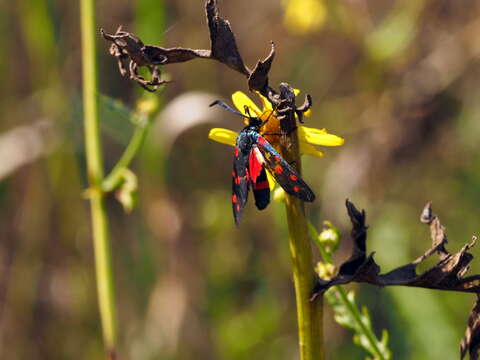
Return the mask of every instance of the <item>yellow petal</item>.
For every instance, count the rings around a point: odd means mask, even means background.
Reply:
[[[299,144],[299,149],[302,154],[305,154],[318,157],[323,157],[324,153],[320,151],[314,146],[306,142],[302,141],[300,141]]]
[[[281,202],[285,200],[286,196],[286,194],[283,188],[279,187],[273,192],[272,198],[274,201]]]
[[[272,190],[275,188],[276,182],[274,178],[270,173],[271,172],[267,171],[266,170],[267,180],[269,184],[270,191],[274,191]]]
[[[303,115],[306,117],[310,117],[312,113],[311,109],[306,110],[308,111],[303,112]],[[295,112],[295,117],[298,122],[298,116]]]
[[[220,143],[228,145],[235,146],[238,133],[234,131],[222,128],[212,128],[209,133],[208,137],[212,140],[216,141]]]
[[[252,116],[256,116],[259,117],[262,113],[262,112],[254,102],[244,93],[240,91],[236,91],[232,96],[232,100],[234,104],[240,113],[245,114],[245,106],[246,106],[250,109],[251,113]]]
[[[309,128],[304,126],[299,126],[299,136],[301,141],[307,142],[311,144],[325,146],[338,146],[343,145],[344,139],[338,136],[329,133],[324,129]]]
[[[273,108],[271,104],[268,100],[267,98],[266,98],[258,92],[257,93],[258,97],[259,96],[262,103],[263,111],[269,110],[273,110]]]

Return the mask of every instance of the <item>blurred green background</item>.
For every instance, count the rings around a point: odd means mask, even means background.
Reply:
[[[309,218],[319,227],[325,218],[338,225],[345,236],[336,261],[341,262],[349,255],[348,224],[343,202],[347,197],[366,211],[370,232],[369,244],[384,272],[414,259],[430,245],[428,228],[418,222],[422,206],[429,200],[447,228],[450,250],[457,250],[478,231],[480,176],[479,162],[480,4],[477,0],[364,1],[302,0],[227,1],[219,1],[221,15],[230,20],[245,62],[250,66],[268,53],[271,39],[278,47],[270,78],[272,86],[284,80],[314,97],[313,116],[307,119],[307,126],[326,129],[347,139],[344,147],[327,149],[324,159],[304,157],[304,177],[318,195],[316,203],[308,206]],[[139,179],[139,206],[128,216],[113,196],[108,201],[116,276],[121,359],[297,359],[296,317],[283,207],[277,202],[261,213],[249,204],[240,230],[235,229],[230,208],[230,180],[232,148],[206,140],[212,125],[240,130],[242,123],[233,115],[207,107],[212,98],[227,100],[235,90],[248,91],[245,79],[217,62],[198,60],[164,69],[174,81],[158,94],[162,109],[133,168]],[[103,351],[96,299],[88,206],[82,195],[86,187],[82,121],[79,11],[77,2],[46,0],[0,2],[0,159],[0,359],[99,359]],[[404,288],[377,289],[366,285],[348,285],[358,291],[358,302],[369,306],[376,329],[388,328],[394,359],[455,359],[474,296]],[[203,1],[183,0],[102,0],[98,2],[98,26],[111,33],[121,24],[150,44],[204,48],[209,46]],[[121,77],[104,41],[98,36],[100,93],[134,108],[144,90]],[[114,165],[133,131],[127,115],[102,96],[101,116],[107,171]],[[350,341],[352,334],[335,323],[327,306],[324,323],[328,359],[362,359],[366,355]],[[480,271],[475,260],[471,272]]]

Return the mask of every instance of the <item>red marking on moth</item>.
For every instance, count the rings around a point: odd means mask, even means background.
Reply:
[[[236,194],[233,194],[232,197],[232,203],[237,203],[237,198]]]
[[[253,183],[255,184],[258,176],[259,176],[263,167],[262,164],[258,158],[256,152],[255,148],[250,152],[249,157],[249,171],[250,177]]]
[[[268,181],[265,180],[257,183],[256,182],[255,189],[256,190],[261,190],[269,188],[269,184]]]
[[[284,173],[283,172],[283,170],[282,166],[278,165],[276,165],[274,169],[275,173],[280,174]]]
[[[237,157],[238,159],[239,153],[238,147],[235,147],[235,153],[234,151],[235,157]]]
[[[290,174],[289,178],[293,181],[297,181],[298,179],[298,177],[296,175],[292,174]]]
[[[299,192],[300,188],[299,187],[295,185],[293,188],[294,193],[295,192]]]
[[[241,209],[240,205],[237,205],[236,208],[237,212],[240,211],[240,207]]]
[[[261,145],[265,145],[267,143],[265,139],[263,137],[259,137],[257,141],[257,143]]]
[[[240,177],[238,176],[234,178],[236,179],[234,180],[237,185],[239,185],[241,181]]]

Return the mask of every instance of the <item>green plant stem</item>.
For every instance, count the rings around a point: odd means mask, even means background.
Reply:
[[[151,123],[146,117],[145,119],[141,119],[141,123],[136,127],[131,139],[127,147],[119,160],[108,176],[106,176],[102,184],[102,188],[104,192],[108,192],[112,191],[122,182],[123,178],[123,174],[124,170],[128,168],[130,164],[141,147],[144,141],[149,128],[150,128]]]
[[[351,303],[351,302],[348,298],[347,293],[343,286],[339,285],[333,287],[338,293],[341,301],[346,307],[350,312],[350,313],[369,341],[371,346],[375,351],[376,355],[379,360],[386,360],[381,351],[378,347],[378,341],[376,336],[373,332],[370,327],[366,326],[362,320],[362,316],[359,310],[356,305]],[[321,243],[318,242],[318,233],[314,226],[310,222],[308,225],[311,236],[316,242],[320,253],[324,262],[328,264],[333,264],[333,260],[331,254],[325,250]]]
[[[80,0],[81,17],[82,50],[83,78],[84,127],[88,178],[90,188],[88,192],[91,206],[92,235],[94,244],[96,275],[99,307],[104,341],[107,352],[109,358],[114,358],[116,343],[116,310],[114,298],[114,287],[108,221],[106,214],[104,202],[104,194],[101,188],[103,177],[103,165],[98,116],[97,70],[96,59],[96,45],[95,4],[94,0]]]
[[[311,294],[314,284],[315,275],[313,266],[311,245],[308,233],[307,221],[305,215],[304,207],[302,201],[287,195],[286,200],[286,205],[289,233],[289,244],[293,267],[293,276],[295,288],[299,336],[300,356],[300,360],[313,360],[324,359],[324,351],[322,322],[323,312],[323,296],[318,298],[314,301],[310,301]]]
[[[377,345],[378,341],[375,334],[372,331],[370,327],[366,326],[362,320],[362,316],[358,308],[353,304],[351,302],[348,298],[346,290],[341,286],[339,285],[334,287],[337,291],[339,295],[341,300],[348,309],[356,322],[361,329],[362,329],[363,333],[368,339],[372,348],[373,348],[376,354],[376,359],[383,360],[387,360],[383,355],[383,354]]]
[[[300,360],[321,360],[325,359],[324,350],[322,321],[323,319],[323,296],[319,296],[315,301],[310,301],[312,290],[314,286],[316,276],[313,265],[312,246],[309,234],[309,229],[303,201],[287,194],[285,199],[289,236],[289,245],[292,262],[292,268],[296,299],[297,315],[299,338]],[[282,155],[286,161],[294,165],[301,176],[301,162],[297,131],[293,131],[287,136],[282,138],[280,145]],[[296,127],[295,119],[292,114],[289,119],[291,128]]]

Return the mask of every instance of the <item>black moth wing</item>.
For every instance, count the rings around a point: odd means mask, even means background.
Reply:
[[[299,175],[283,158],[273,147],[273,146],[260,135],[258,135],[256,145],[265,159],[264,165],[282,188],[289,194],[297,197],[304,201],[311,202],[315,201],[315,195],[308,185],[303,181]]]
[[[246,156],[242,153],[236,145],[233,167],[232,176],[232,204],[233,214],[236,226],[238,226],[240,222],[243,210],[247,202],[249,189],[249,178],[247,166],[248,162],[248,156]]]

